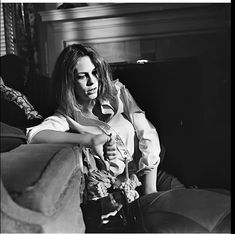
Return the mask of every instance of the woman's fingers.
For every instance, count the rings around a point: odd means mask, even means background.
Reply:
[[[115,155],[117,151],[116,148],[109,148],[111,149],[104,148],[104,154],[107,155]]]
[[[106,143],[107,143],[110,138],[110,137],[105,134],[94,135],[90,134],[91,136],[91,138],[89,146],[93,151],[96,154],[100,156],[104,154],[103,153],[102,150],[105,144]]]
[[[110,157],[114,156],[113,157],[116,155],[116,144],[115,137],[112,135],[111,135],[109,140],[106,144],[105,142],[104,149],[104,155],[109,158]]]
[[[116,158],[117,157],[117,153],[116,144],[114,140],[113,142],[112,138],[108,143],[105,144],[103,149],[104,151],[104,155],[107,160],[112,160]]]
[[[92,139],[92,143],[94,146],[98,145],[102,145],[108,142],[109,138],[106,134],[101,134],[97,135],[94,135]]]
[[[108,146],[110,145],[105,145],[104,147],[105,151],[116,151],[116,145]]]
[[[114,135],[111,135],[108,142],[105,144],[110,146],[116,144],[115,137]]]
[[[110,155],[106,157],[108,160],[113,160],[117,158],[117,157],[116,153],[115,155]]]
[[[105,154],[107,156],[115,156],[116,155],[116,151],[106,151]]]
[[[109,153],[105,154],[105,159],[108,160],[114,160],[117,156],[117,154],[115,153]]]
[[[102,134],[98,135],[94,135],[92,144],[93,146],[93,148],[96,153],[98,152],[98,148],[96,148],[100,145],[103,145],[103,150],[104,156],[106,160],[112,160],[116,158],[117,156],[117,151],[115,137],[113,136],[108,136],[105,134]]]

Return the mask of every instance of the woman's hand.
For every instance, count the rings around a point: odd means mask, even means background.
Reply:
[[[107,143],[110,139],[110,137],[105,134],[100,134],[96,135],[92,134],[87,134],[85,135],[89,138],[88,143],[86,146],[92,149],[93,152],[97,155],[103,155],[103,148],[106,142]]]
[[[104,155],[105,160],[112,160],[116,158],[117,156],[117,150],[116,145],[115,138],[116,137],[112,136],[111,137],[105,134],[94,135],[92,134],[87,134],[87,136],[89,139],[89,143],[87,146],[92,149],[95,154],[100,155]]]
[[[105,159],[108,160],[112,160],[116,158],[117,156],[117,151],[115,137],[113,136],[111,136],[108,142],[105,143],[103,147],[104,155]]]

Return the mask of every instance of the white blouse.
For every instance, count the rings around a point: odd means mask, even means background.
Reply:
[[[160,145],[157,132],[153,125],[147,120],[145,114],[137,105],[133,98],[123,84],[117,80],[113,81],[117,90],[118,107],[116,111],[108,100],[101,103],[101,110],[103,114],[111,113],[111,116],[107,123],[99,120],[90,119],[82,115],[81,111],[78,108],[73,119],[63,113],[59,110],[53,115],[45,119],[41,124],[27,129],[26,133],[28,139],[28,143],[30,143],[35,135],[42,130],[53,130],[65,132],[69,131],[83,133],[101,134],[102,133],[111,134],[115,137],[118,155],[117,158],[109,162],[109,169],[112,174],[116,176],[122,174],[125,168],[125,160],[132,161],[134,154],[134,137],[137,136],[139,144],[139,149],[141,152],[141,156],[139,160],[138,173],[145,174],[146,169],[150,170],[158,166],[160,159],[159,155],[160,153]],[[103,150],[100,148],[98,157],[105,161],[103,155]]]

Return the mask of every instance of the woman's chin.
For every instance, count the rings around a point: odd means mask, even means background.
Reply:
[[[92,93],[94,94],[90,94],[88,95],[89,99],[93,100],[97,98],[98,94],[97,96],[97,93]]]

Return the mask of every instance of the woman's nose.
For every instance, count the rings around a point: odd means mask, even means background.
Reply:
[[[88,77],[87,81],[87,85],[89,85],[89,86],[93,84],[94,84],[94,82],[96,78],[93,74],[89,74]]]

